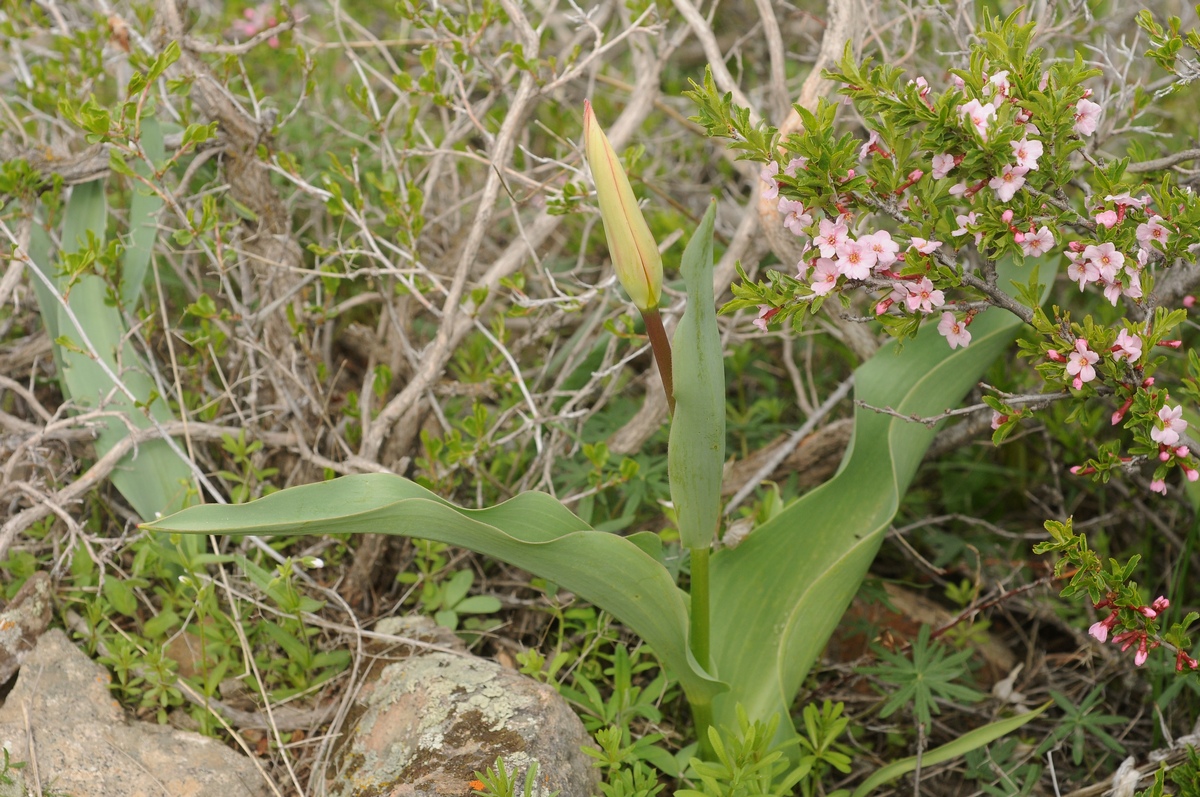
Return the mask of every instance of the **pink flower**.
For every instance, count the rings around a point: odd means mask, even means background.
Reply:
[[[1002,425],[1008,420],[1008,416],[1001,413],[999,411],[993,410],[990,422],[990,426],[992,430],[999,430]]]
[[[766,334],[768,330],[768,322],[773,313],[774,308],[770,305],[758,305],[759,313],[757,318],[752,321],[753,325]]]
[[[1102,225],[1107,229],[1111,229],[1118,221],[1118,213],[1114,210],[1105,210],[1098,213],[1095,217],[1096,223]]]
[[[1166,495],[1167,491],[1165,480],[1161,479],[1155,479],[1149,483],[1149,489],[1153,492],[1157,492]]]
[[[1100,105],[1084,98],[1077,103],[1076,108],[1074,131],[1081,136],[1090,136],[1095,132],[1102,109]]]
[[[948,174],[955,166],[955,160],[953,155],[949,154],[937,154],[933,156],[932,163],[933,167],[932,172],[932,176],[934,180],[945,178]]]
[[[942,246],[942,242],[928,240],[918,237],[911,238],[911,246],[915,248],[919,253],[929,255]]]
[[[1001,174],[991,179],[988,184],[995,191],[1000,201],[1006,202],[1012,199],[1016,191],[1025,184],[1025,174],[1030,170],[1026,167],[1007,164],[1003,168]]]
[[[1139,199],[1132,197],[1128,192],[1124,192],[1116,195],[1109,195],[1105,197],[1105,201],[1112,201],[1121,206],[1139,208],[1143,207],[1145,203],[1145,199]]]
[[[785,175],[795,178],[799,169],[806,169],[808,158],[801,156],[790,159],[788,164],[784,167],[783,172]]]
[[[1126,284],[1122,287],[1122,292],[1126,297],[1134,299],[1140,299],[1143,295],[1139,274],[1135,272],[1131,272],[1127,271],[1127,277]]]
[[[1164,220],[1161,216],[1153,215],[1146,222],[1139,224],[1136,230],[1136,236],[1142,249],[1149,250],[1153,244],[1157,243],[1160,248],[1164,248],[1170,231],[1160,223]]]
[[[837,251],[838,258],[837,262],[841,273],[851,279],[862,280],[868,277],[876,262],[876,255],[870,248],[858,242],[847,239]]]
[[[973,99],[958,108],[960,118],[967,117],[983,141],[987,141],[988,129],[988,119],[995,116],[995,108],[992,103],[981,104],[978,100]]]
[[[965,194],[968,189],[966,182],[959,182],[952,186],[951,187],[948,192],[952,196],[960,196]]]
[[[996,73],[989,78],[989,83],[1000,96],[1008,96],[1010,84],[1007,78],[1009,72],[1007,70]]]
[[[959,225],[958,229],[954,230],[951,234],[955,236],[960,236],[970,233],[966,226],[976,224],[976,212],[971,212],[966,215],[956,215],[956,221]],[[976,245],[979,245],[983,236],[982,232],[974,232]]]
[[[932,312],[933,308],[942,306],[944,302],[944,295],[942,291],[935,289],[932,283],[927,277],[923,277],[919,283],[907,285],[908,294],[906,301],[909,311],[915,311],[919,308],[926,313]]]
[[[1026,138],[1021,141],[1014,141],[1010,142],[1017,160],[1017,166],[1034,170],[1038,168],[1037,160],[1042,156],[1044,148],[1042,142]]]
[[[858,243],[870,249],[875,255],[876,261],[875,268],[879,270],[884,269],[896,262],[899,249],[899,244],[893,240],[888,230],[880,230],[860,237]]]
[[[937,328],[939,333],[946,338],[949,345],[952,350],[960,346],[965,347],[970,343],[971,335],[965,324],[957,320],[954,314],[950,312],[943,312]]]
[[[1100,642],[1103,643],[1107,640],[1109,632],[1116,625],[1118,618],[1118,610],[1115,608],[1105,620],[1099,621],[1090,626],[1088,633]]]
[[[811,215],[806,212],[801,201],[780,198],[777,206],[780,213],[784,214],[783,225],[797,235],[804,235],[803,228],[812,225]]]
[[[1147,644],[1146,639],[1143,637],[1134,658],[1135,666],[1142,666],[1146,661],[1148,657]]]
[[[867,155],[873,151],[883,153],[879,145],[881,139],[876,131],[871,130],[867,141],[860,147],[859,154],[860,160],[865,159]]]
[[[837,265],[830,259],[822,257],[817,260],[810,286],[813,293],[819,295],[825,295],[829,293],[836,287],[840,272]]]
[[[1085,289],[1086,284],[1099,280],[1100,276],[1099,270],[1091,260],[1080,259],[1076,256],[1068,267],[1067,272],[1069,278],[1074,281],[1078,281],[1081,291]],[[1068,253],[1068,256],[1074,255],[1076,253]]]
[[[1123,266],[1126,257],[1121,253],[1116,251],[1115,245],[1109,242],[1098,245],[1087,245],[1082,253],[1084,258],[1092,262],[1098,268],[1100,276],[1107,280],[1114,279],[1117,271]]]
[[[814,240],[820,250],[822,257],[831,259],[845,240],[848,230],[843,219],[839,216],[835,223],[827,219],[822,219],[819,224],[819,234]]]
[[[760,179],[764,185],[762,192],[762,196],[767,199],[777,199],[779,192],[779,184],[776,178],[780,169],[778,162],[772,161],[760,170]]]
[[[1152,440],[1166,446],[1174,446],[1179,443],[1181,433],[1185,431],[1188,425],[1186,420],[1182,419],[1182,408],[1180,404],[1173,408],[1165,406],[1159,410],[1157,414],[1160,421],[1164,424],[1163,428],[1155,428],[1151,430],[1150,435]]]
[[[1047,226],[1043,225],[1036,233],[1032,233],[1026,236],[1020,244],[1023,252],[1026,257],[1036,257],[1046,253],[1054,245],[1055,241],[1053,235]]]
[[[1066,368],[1066,374],[1075,377],[1073,385],[1076,389],[1080,389],[1084,383],[1094,380],[1096,376],[1094,365],[1099,359],[1099,355],[1089,349],[1086,339],[1078,338],[1075,344],[1075,351],[1068,356]]]
[[[1138,336],[1129,334],[1126,330],[1121,330],[1112,349],[1112,353],[1113,359],[1119,361],[1123,358],[1128,360],[1131,364],[1141,359],[1143,342]]]

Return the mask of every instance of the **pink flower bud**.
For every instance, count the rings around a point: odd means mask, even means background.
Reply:
[[[1183,298],[1182,303],[1184,307],[1189,309],[1193,307],[1196,301],[1195,296],[1191,295],[1187,295]]]
[[[1022,243],[1025,239],[1024,233],[1018,231],[1013,234],[1014,240],[1017,243]]]
[[[1011,223],[1013,216],[1013,211],[1010,209],[1006,209],[1002,214],[1001,219],[1007,224]]]
[[[1155,479],[1150,483],[1149,487],[1152,492],[1157,492],[1164,495],[1168,492],[1167,491],[1165,480],[1159,479]]]
[[[1186,446],[1181,446],[1176,448],[1174,453],[1177,458],[1184,459],[1188,457],[1190,453],[1190,449]]]
[[[1184,466],[1183,468],[1185,475],[1189,482],[1196,482],[1200,477],[1200,471],[1193,469]]]
[[[1160,341],[1157,345],[1174,349],[1179,349],[1182,344],[1182,340],[1170,340]]]

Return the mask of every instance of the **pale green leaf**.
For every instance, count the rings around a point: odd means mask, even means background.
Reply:
[[[721,341],[717,326],[712,282],[713,254],[712,239],[716,205],[713,201],[685,249],[681,266],[688,293],[687,307],[676,328],[672,346],[675,410],[671,425],[668,457],[670,490],[677,517],[682,546],[690,549],[710,546],[714,542],[719,516],[725,445],[725,383]]]
[[[123,258],[120,291],[121,303],[126,310],[132,311],[140,296],[158,232],[157,220],[163,201],[157,194],[149,192],[146,186],[135,180],[130,180],[132,191],[129,213],[130,228]],[[152,163],[161,163],[164,156],[163,135],[158,121],[150,116],[142,120],[140,142],[143,150]],[[153,175],[149,165],[140,160],[133,169],[136,173],[148,179]]]
[[[718,697],[714,705],[715,723],[733,728],[736,704],[742,704],[752,719],[763,720],[776,713],[786,717],[795,696],[860,586],[903,496],[937,429],[862,408],[856,410],[853,440],[836,475],[751,533],[738,547],[717,552],[712,559],[713,599],[712,655],[717,676],[734,686],[730,692]],[[890,408],[906,415],[933,416],[957,405],[995,359],[1008,348],[1022,322],[1010,314],[994,308],[978,315],[971,325],[971,345],[952,351],[931,322],[900,349],[892,341],[855,372],[855,398],[873,407]],[[1001,270],[1001,286],[1021,279],[1024,272],[1007,263]],[[788,733],[791,723],[781,723],[781,732]]]
[[[726,687],[699,668],[687,646],[687,597],[677,588],[666,568],[636,545],[618,536],[593,530],[556,500],[542,493],[525,493],[495,507],[479,510],[460,509],[409,480],[390,474],[363,474],[288,489],[247,504],[198,506],[143,526],[149,530],[198,534],[248,534],[278,536],[338,533],[386,533],[432,540],[465,547],[541,575],[620,619],[649,644],[693,700],[708,700]]]

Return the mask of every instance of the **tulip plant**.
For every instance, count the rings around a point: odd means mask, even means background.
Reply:
[[[765,125],[756,126],[708,81],[694,88],[700,123],[762,166],[764,195],[772,197],[803,252],[793,271],[738,285],[730,309],[757,308],[757,325],[800,324],[833,296],[848,306],[866,296],[881,327],[895,337],[854,372],[854,436],[837,475],[770,518],[735,546],[720,546],[720,486],[725,436],[723,363],[712,288],[714,205],[710,205],[683,252],[679,269],[688,299],[670,345],[659,313],[662,259],[622,167],[588,103],[583,110],[584,146],[616,275],[643,318],[672,412],[668,457],[670,489],[681,542],[690,557],[686,593],[666,565],[660,536],[642,531],[624,537],[591,528],[550,495],[530,492],[488,509],[462,509],[399,475],[367,474],[284,490],[248,504],[194,507],[146,525],[150,530],[194,534],[284,535],[373,532],[431,539],[478,551],[547,578],[620,619],[650,645],[687,694],[702,745],[711,726],[734,728],[740,713],[792,733],[791,704],[863,579],[939,425],[910,419],[945,419],[1023,328],[1021,354],[1032,359],[1050,391],[1074,401],[1111,400],[1123,405],[1113,419],[1130,432],[1132,455],[1154,463],[1156,483],[1177,467],[1190,478],[1195,462],[1180,436],[1186,427],[1150,374],[1162,361],[1147,356],[1153,346],[1170,346],[1180,314],[1141,302],[1172,263],[1196,245],[1200,201],[1166,182],[1143,191],[1124,160],[1102,165],[1084,148],[1102,113],[1083,84],[1095,75],[1077,61],[1045,66],[1029,45],[1031,30],[1010,18],[990,25],[970,59],[940,90],[888,68],[868,69],[847,56],[833,76],[872,127],[865,142],[834,132],[834,105],[802,112],[804,131],[786,136]],[[1064,261],[1073,287],[1096,290],[1132,309],[1115,324],[1075,319],[1059,307],[1041,308]],[[998,721],[921,757],[927,766],[996,738],[1034,717],[1028,714]],[[989,396],[998,443],[1029,415],[1035,403]],[[1111,584],[1112,624],[1139,609],[1160,610]],[[1103,477],[1120,465],[1116,442],[1077,470]],[[875,774],[857,795],[917,765],[908,759]],[[1084,174],[1094,193],[1072,198]],[[1191,396],[1195,385],[1185,379],[1179,392]]]
[[[793,699],[861,583],[935,430],[876,412],[857,411],[854,441],[836,477],[774,516],[735,547],[718,547],[720,478],[724,457],[724,376],[712,286],[714,202],[685,247],[680,268],[688,293],[687,308],[675,329],[673,365],[664,333],[649,333],[664,381],[675,401],[669,445],[670,487],[682,542],[690,555],[690,592],[681,591],[666,563],[660,536],[646,531],[623,537],[591,528],[550,495],[530,491],[489,509],[461,509],[402,476],[370,473],[287,489],[248,504],[197,506],[145,525],[152,531],[192,534],[285,535],[356,532],[392,533],[455,544],[505,561],[551,580],[613,615],[647,641],[684,690],[693,709],[699,742],[708,742],[710,726],[736,728],[739,711],[754,722],[777,722],[785,739],[794,733],[790,712]],[[972,346],[952,352],[934,328],[924,329],[902,348],[890,344],[855,373],[855,395],[862,402],[924,417],[953,408],[1018,331],[1020,320],[1000,310],[985,310],[974,317]],[[584,137],[611,254],[623,285],[653,330],[657,317],[662,264],[626,177],[588,105]],[[1031,713],[993,723],[921,756],[926,766],[986,743],[1033,718]],[[858,790],[860,794],[917,766],[914,758],[880,771]],[[1005,284],[1028,282],[1030,271],[1007,263],[1002,270]]]

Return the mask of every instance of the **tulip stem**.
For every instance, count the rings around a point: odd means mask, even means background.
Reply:
[[[673,389],[673,372],[671,348],[657,306],[641,312],[666,395],[669,411],[674,415],[675,405],[675,399]]]
[[[710,549],[706,546],[690,549],[690,647],[697,662],[707,671],[711,673],[710,636],[709,573],[709,559]],[[693,716],[702,757],[712,761],[712,750],[707,730],[712,723],[712,707],[709,701],[701,703],[693,703]]]

